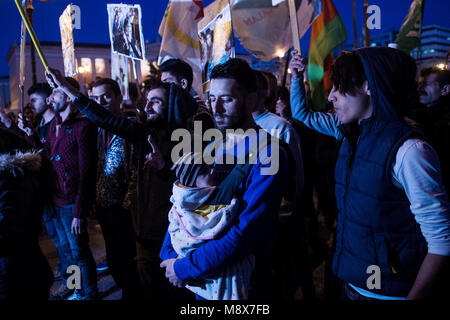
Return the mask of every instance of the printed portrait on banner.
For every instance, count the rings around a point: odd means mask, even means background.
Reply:
[[[145,44],[142,31],[141,19],[142,17],[140,5],[111,4],[107,4],[109,27],[111,45],[114,53],[126,56],[133,59],[145,60]]]
[[[202,79],[204,83],[209,80],[211,71],[215,65],[223,63],[229,59],[235,57],[234,38],[232,30],[231,15],[230,5],[227,5],[208,25],[199,31],[200,48],[201,56]]]
[[[116,81],[119,85],[124,100],[129,99],[128,88],[128,59],[126,56],[117,54],[111,51],[111,78]]]

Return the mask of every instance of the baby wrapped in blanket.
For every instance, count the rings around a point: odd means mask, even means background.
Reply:
[[[230,226],[234,219],[238,219],[239,209],[239,201],[236,195],[237,189],[250,170],[250,165],[217,165],[213,167],[204,163],[196,164],[194,160],[201,156],[200,154],[188,153],[173,165],[178,180],[173,184],[173,192],[170,200],[173,204],[169,214],[169,232],[173,248],[180,257],[185,257],[187,253],[199,247],[206,242],[220,237]],[[225,265],[215,276],[205,279],[199,285],[187,284],[186,288],[205,299],[210,300],[247,300],[251,274],[254,268],[254,255],[249,255]]]

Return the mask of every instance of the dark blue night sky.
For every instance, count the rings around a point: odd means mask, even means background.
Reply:
[[[75,42],[95,43],[109,43],[106,3],[116,3],[140,4],[143,12],[143,32],[146,41],[152,42],[156,40],[159,26],[167,4],[169,0],[140,0],[128,1],[124,0],[118,1],[108,0],[52,0],[48,2],[34,1],[35,12],[33,20],[36,33],[40,41],[60,41],[58,18],[69,3],[73,3],[81,8],[81,30],[74,30],[74,36]],[[1,32],[0,61],[0,75],[8,75],[8,68],[6,58],[10,47],[14,42],[18,43],[20,35],[20,23],[21,19],[13,0],[0,0],[2,4],[0,12],[0,20],[6,30]],[[369,0],[369,5],[378,5],[381,9],[381,31],[372,31],[373,34],[394,28],[399,29],[407,12],[412,0]],[[450,27],[450,20],[448,14],[450,10],[450,0],[427,0],[425,10],[424,25],[436,24]],[[349,41],[353,42],[352,15],[351,0],[333,0],[347,27]],[[360,37],[363,18],[362,0],[357,0],[358,34]],[[309,32],[302,40],[302,48],[306,51],[309,46]],[[214,1],[210,0],[204,0],[204,6]],[[241,47],[237,47],[238,52],[245,52]]]

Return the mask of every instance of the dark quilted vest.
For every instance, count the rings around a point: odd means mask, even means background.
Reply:
[[[392,183],[392,169],[398,149],[407,139],[413,136],[412,130],[401,122],[392,122],[376,130],[369,126],[367,119],[361,122],[361,130],[358,143],[352,144],[349,139],[345,139],[340,149],[335,171],[336,183],[335,191],[339,213],[337,227],[337,243],[332,268],[337,277],[360,288],[382,295],[405,297],[411,288],[427,250],[426,243],[410,209],[410,204],[404,192]],[[381,288],[369,290],[366,283],[372,272],[367,273],[367,268],[371,265],[378,265],[381,271]]]

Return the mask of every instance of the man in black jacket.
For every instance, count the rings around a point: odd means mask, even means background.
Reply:
[[[450,98],[450,71],[433,67],[422,69],[419,81],[419,87],[420,99],[423,106],[420,111],[416,116],[415,120],[423,126],[424,133],[430,140],[433,147],[439,156],[443,179],[448,195],[450,191]]]

